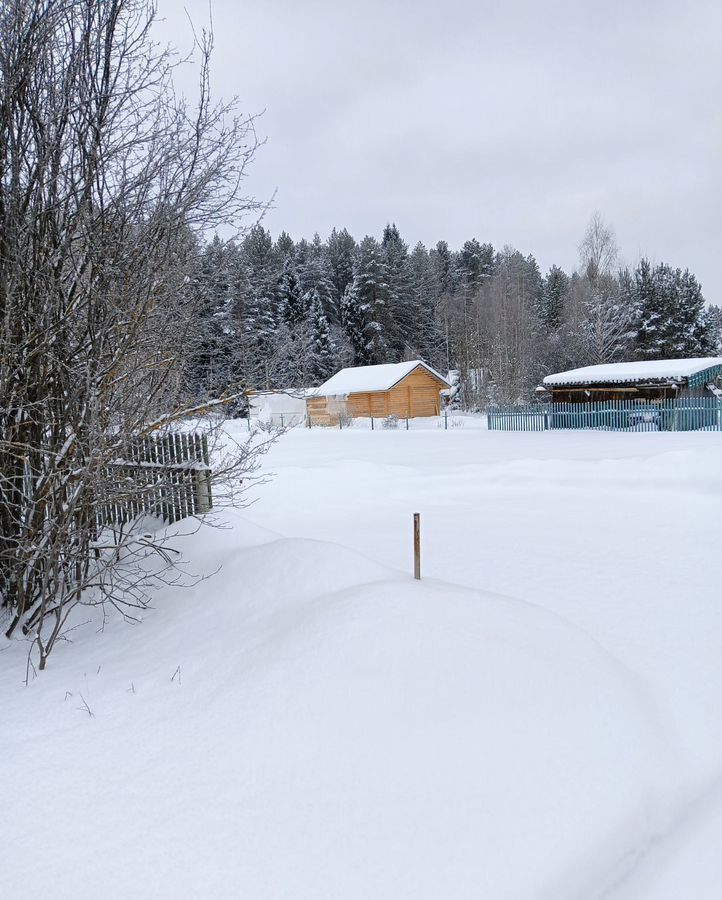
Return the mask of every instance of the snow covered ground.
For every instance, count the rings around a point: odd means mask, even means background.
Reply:
[[[399,900],[474,898],[564,900],[718,898],[722,884],[718,850],[722,833],[722,603],[722,480],[720,435],[688,433],[488,432],[472,419],[445,431],[428,422],[406,429],[294,429],[265,458],[274,480],[257,490],[256,504],[227,518],[229,527],[177,539],[199,574],[219,573],[189,589],[161,591],[140,626],[88,624],[53,653],[47,671],[24,688],[26,646],[21,642],[0,642],[0,783],[6,852],[0,875],[0,897]],[[411,579],[411,515],[422,513],[422,582]]]

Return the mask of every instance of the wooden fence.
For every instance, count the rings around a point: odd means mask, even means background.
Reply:
[[[615,401],[580,403],[548,403],[525,406],[493,407],[487,411],[489,430],[524,431],[539,431],[563,429],[592,429],[616,431],[684,431],[697,430],[722,431],[721,416],[722,403],[716,397],[694,397],[659,401]]]
[[[99,526],[125,523],[142,514],[153,515],[171,524],[184,518],[209,511],[213,507],[207,435],[177,433],[143,438],[129,444],[120,456],[109,465],[104,478],[105,489],[98,499],[97,520]]]

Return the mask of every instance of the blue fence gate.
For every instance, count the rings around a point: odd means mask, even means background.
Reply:
[[[694,397],[655,401],[612,401],[581,403],[548,403],[523,406],[491,407],[487,413],[489,430],[522,431],[540,431],[562,429],[592,429],[616,431],[680,431],[701,430],[722,431],[721,417],[722,403],[715,397]]]

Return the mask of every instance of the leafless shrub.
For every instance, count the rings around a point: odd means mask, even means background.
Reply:
[[[173,581],[174,555],[161,537],[144,538],[138,516],[121,525],[99,526],[99,511],[112,490],[139,513],[143,508],[143,486],[108,475],[128,441],[182,427],[190,416],[205,416],[231,399],[234,392],[197,407],[184,393],[182,375],[194,309],[184,267],[199,233],[226,222],[239,226],[243,215],[260,207],[241,192],[244,173],[258,145],[252,116],[239,116],[234,102],[212,104],[208,85],[212,37],[201,33],[195,49],[200,62],[199,96],[194,109],[173,91],[174,54],[155,45],[149,37],[156,7],[145,0],[16,0],[0,7],[0,595],[10,619],[8,635],[20,628],[33,638],[41,670],[78,602],[114,605],[132,617],[133,607],[147,604],[148,576]],[[253,441],[245,447],[227,448],[215,474],[237,499],[240,476],[250,472],[265,444]],[[158,561],[149,569],[149,553]]]

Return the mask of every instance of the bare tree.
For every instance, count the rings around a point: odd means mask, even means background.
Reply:
[[[602,363],[616,360],[623,356],[627,348],[631,317],[631,311],[627,303],[615,270],[619,255],[613,229],[604,222],[599,213],[595,212],[590,220],[579,248],[580,272],[573,285],[572,300],[576,308],[575,315],[577,319],[576,337],[581,359],[586,363]]]
[[[173,91],[174,54],[150,40],[156,6],[148,0],[16,0],[0,8],[0,422],[0,597],[11,618],[8,635],[21,624],[31,631],[42,669],[74,606],[92,596],[94,602],[137,602],[142,593],[143,567],[135,563],[155,543],[132,531],[123,535],[101,533],[98,511],[116,486],[112,467],[130,441],[171,430],[189,415],[208,413],[208,406],[189,410],[183,387],[184,359],[191,341],[194,304],[185,270],[197,234],[228,221],[238,226],[243,215],[259,207],[241,191],[244,173],[257,147],[253,117],[238,116],[235,103],[212,103],[209,84],[210,35],[199,35],[196,50],[200,63],[199,95],[193,108]],[[223,468],[229,479],[253,466],[252,449],[227,453]],[[123,488],[127,495],[142,494],[143,488],[129,483]]]
[[[595,210],[588,224],[583,238],[579,246],[579,255],[584,273],[593,281],[598,277],[612,275],[618,259],[618,249],[613,229],[605,223],[599,212]]]

